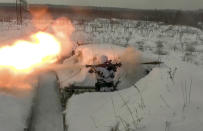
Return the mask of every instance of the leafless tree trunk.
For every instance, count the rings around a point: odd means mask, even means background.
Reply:
[[[27,1],[25,0],[16,0],[16,16],[17,24],[22,24],[23,20],[23,11],[26,10],[27,10]]]

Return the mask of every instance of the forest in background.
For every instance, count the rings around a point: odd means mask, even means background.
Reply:
[[[126,19],[141,20],[146,21],[163,22],[164,24],[177,25],[186,25],[196,27],[203,29],[203,9],[195,10],[173,10],[167,9],[163,10],[155,9],[151,10],[137,9],[114,8],[104,7],[92,7],[76,6],[54,5],[28,5],[30,6],[26,9],[23,8],[21,12],[22,12],[22,17],[23,19],[27,18],[31,18],[31,14],[29,13],[29,9],[36,9],[40,8],[47,7],[49,11],[52,15],[54,17],[68,16],[71,19],[79,19],[82,21],[90,20],[96,18],[113,18]],[[17,13],[16,12],[16,4],[0,4],[0,20],[1,22],[5,21],[9,21],[16,18]]]

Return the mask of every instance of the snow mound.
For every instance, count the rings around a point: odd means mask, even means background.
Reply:
[[[73,96],[67,103],[66,117],[69,127],[69,131],[75,131],[73,130],[81,131],[85,130],[94,131],[100,131],[109,130],[117,125],[120,130],[132,130],[141,129],[147,131],[177,130],[180,131],[190,131],[192,130],[199,131],[203,129],[202,123],[203,121],[203,103],[201,100],[202,92],[203,92],[201,79],[203,76],[202,71],[202,67],[198,67],[192,64],[181,62],[179,55],[175,53],[164,57],[164,62],[167,64],[163,67],[158,67],[153,69],[150,74],[143,78],[131,87],[117,92],[107,93],[87,93]],[[81,126],[77,126],[79,122]]]
[[[25,129],[27,125],[27,120],[29,116],[30,111],[32,102],[32,99],[33,95],[31,94],[24,96],[17,96],[11,95],[4,93],[0,92],[0,130],[5,131],[21,131]]]

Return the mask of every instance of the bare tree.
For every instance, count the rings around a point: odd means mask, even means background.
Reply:
[[[22,24],[23,20],[23,11],[27,10],[28,8],[28,4],[26,0],[16,0],[16,16],[17,24]]]

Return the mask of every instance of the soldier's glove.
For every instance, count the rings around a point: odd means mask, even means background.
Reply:
[[[92,69],[91,69],[87,72],[92,73],[95,71]]]
[[[123,65],[120,63],[117,64],[119,68],[120,67]]]

